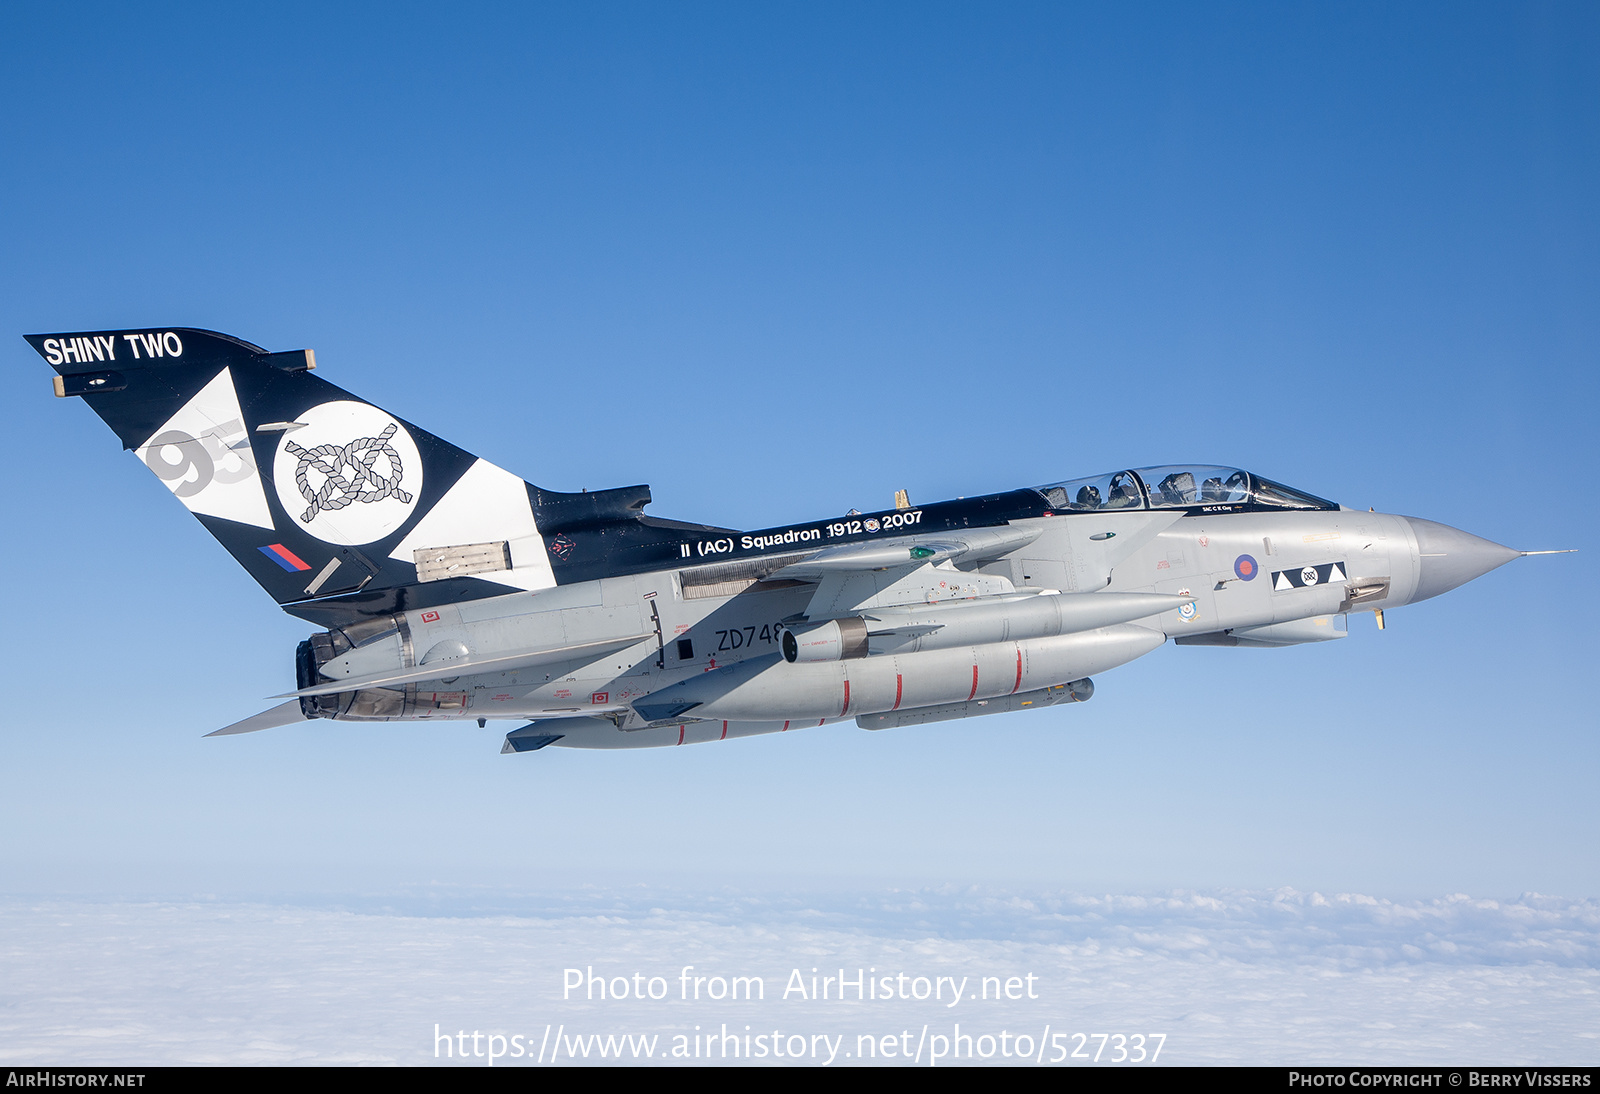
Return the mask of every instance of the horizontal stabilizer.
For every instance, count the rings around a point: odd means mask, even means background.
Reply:
[[[249,733],[272,728],[277,728],[307,720],[297,698],[274,707],[266,711],[204,735],[208,737]]]
[[[625,637],[553,648],[484,657],[466,657],[438,661],[422,667],[343,680],[302,689],[276,698],[321,696],[372,688],[394,687],[418,682],[494,672],[504,672],[601,655],[656,637],[653,631]]]

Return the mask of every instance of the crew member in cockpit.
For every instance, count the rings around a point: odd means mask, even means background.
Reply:
[[[1114,477],[1110,485],[1110,494],[1106,507],[1112,509],[1138,507],[1143,503],[1137,482],[1130,472],[1123,472]]]

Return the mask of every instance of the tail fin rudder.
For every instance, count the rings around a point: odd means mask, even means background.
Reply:
[[[311,374],[316,362],[309,349],[276,354],[228,335],[188,328],[26,335],[26,340],[57,370],[56,395],[82,397],[277,602],[295,615],[329,625],[366,615],[556,585],[551,557],[534,518],[536,490],[519,478]]]

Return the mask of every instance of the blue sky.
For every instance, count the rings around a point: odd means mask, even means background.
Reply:
[[[8,892],[285,894],[393,887],[701,878],[756,885],[1026,884],[1068,889],[1298,885],[1390,894],[1600,893],[1593,617],[1595,348],[1600,327],[1600,14],[1586,4],[1230,6],[639,5],[547,7],[8,6],[0,30],[13,47],[0,73],[0,329],[12,332],[0,376],[9,610],[2,648],[14,683],[0,727],[0,883]],[[680,751],[499,757],[500,728],[318,726],[201,742],[287,687],[304,625],[283,616],[82,405],[48,397],[48,371],[20,334],[153,325],[208,326],[278,349],[313,347],[326,377],[540,484],[563,490],[651,482],[655,514],[752,528],[888,504],[897,487],[924,501],[1167,461],[1233,463],[1348,504],[1437,519],[1519,548],[1583,548],[1514,565],[1320,650],[1166,649],[1100,678],[1094,702],[1075,709],[869,735],[850,727]]]

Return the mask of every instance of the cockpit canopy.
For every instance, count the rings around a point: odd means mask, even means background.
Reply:
[[[1236,468],[1199,465],[1172,465],[1128,470],[1037,487],[1051,509],[1064,512],[1114,509],[1247,508],[1291,509],[1338,509],[1336,504]]]

